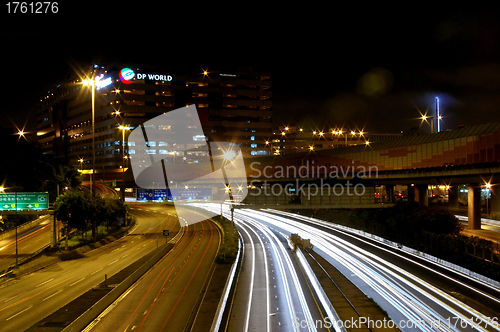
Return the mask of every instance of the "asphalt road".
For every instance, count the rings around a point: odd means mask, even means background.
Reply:
[[[163,229],[171,229],[170,238],[176,234],[179,229],[179,224],[174,215],[169,216],[167,212],[175,213],[173,209],[157,205],[131,205],[131,214],[138,216],[138,224],[129,235],[100,248],[87,253],[81,258],[60,263],[8,282],[2,285],[0,289],[0,319],[2,331],[22,331],[95,286],[104,280],[105,275],[112,276],[145,254],[157,248],[156,237],[161,241],[166,241],[161,233]]]
[[[260,215],[263,224],[280,229],[286,233],[297,233],[304,238],[309,238],[315,247],[314,250],[336,267],[368,296],[372,297],[389,315],[398,324],[407,324],[399,327],[404,331],[424,330],[431,331],[496,331],[500,330],[498,323],[500,310],[499,289],[475,281],[446,268],[406,253],[395,248],[339,229],[330,224],[297,215],[274,211],[267,212],[247,210],[241,210],[241,214]],[[419,322],[420,328],[414,325]]]
[[[293,252],[285,236],[276,230],[263,226],[258,220],[251,215],[242,216],[237,209],[234,214],[234,221],[244,242],[243,264],[238,279],[229,319],[228,332],[242,331],[310,331],[311,326],[318,327],[317,331],[327,331],[318,322],[323,321],[323,317]],[[220,205],[208,204],[198,204],[197,206],[216,212],[220,211]],[[226,206],[224,216],[230,220],[230,213]]]
[[[196,305],[201,299],[202,287],[210,277],[210,271],[220,244],[221,239],[220,230],[210,221],[204,220],[188,226],[185,234],[173,249],[131,287],[93,322],[85,331],[183,331],[188,321],[192,320],[196,314]],[[186,219],[199,217],[199,212],[185,211]]]
[[[40,224],[18,232],[17,244],[18,250],[18,259],[20,263],[24,258],[29,257],[35,252],[48,245],[51,243],[51,222],[54,216],[46,215],[40,218]],[[13,233],[10,237],[0,241],[0,271],[4,271],[11,266],[14,266],[16,262],[16,241],[15,232],[10,232]]]

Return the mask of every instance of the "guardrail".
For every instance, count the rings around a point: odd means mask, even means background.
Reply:
[[[457,272],[469,277],[485,283],[493,287],[500,288],[500,282],[450,262],[414,249],[386,239],[376,235],[359,230],[325,221],[309,217],[305,217],[313,221],[318,222],[336,228],[368,238],[372,239],[384,244],[398,249],[427,260],[439,265],[445,266]]]
[[[323,312],[326,313],[325,321],[327,317],[330,320],[324,324],[330,324],[334,328],[336,332],[347,332],[343,326],[344,325],[338,326],[337,322],[341,321],[340,319],[324,290],[312,269],[306,259],[301,249],[296,250],[296,255],[301,266],[310,285],[318,300],[323,309]]]
[[[50,243],[46,245],[34,252],[29,256],[28,257],[24,257],[18,260],[18,266],[29,261],[42,253],[42,252],[51,247]],[[16,264],[11,264],[9,267],[4,270],[5,271],[0,277],[1,278],[13,273],[13,270],[16,266]]]
[[[35,227],[36,227],[41,223],[45,221],[46,221],[47,216],[43,216],[45,217],[35,219],[24,223],[20,225],[17,226],[17,229],[18,233],[30,228]],[[15,236],[15,228],[13,228],[0,233],[0,240],[2,240],[8,237],[12,237]]]
[[[241,258],[243,249],[242,240],[240,236],[238,249],[238,253],[236,257],[235,262],[233,263],[229,273],[229,276],[224,287],[223,294],[217,308],[215,316],[210,329],[210,332],[214,332],[219,331],[220,326],[224,315],[229,308],[227,305],[228,299],[231,292],[234,292],[236,285],[237,278],[235,278],[236,272],[239,268],[241,264]]]

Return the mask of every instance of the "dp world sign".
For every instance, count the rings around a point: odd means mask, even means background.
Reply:
[[[30,211],[47,210],[49,207],[49,194],[44,192],[19,192],[15,193],[0,193],[0,211]]]

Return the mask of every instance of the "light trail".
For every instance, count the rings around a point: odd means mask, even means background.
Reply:
[[[312,332],[317,331],[310,309],[308,305],[297,274],[294,267],[289,254],[279,238],[271,230],[252,218],[235,212],[233,216],[235,223],[253,230],[260,240],[260,236],[255,231],[256,229],[267,237],[271,246],[272,252],[277,264],[279,273],[286,299],[288,322],[287,322],[293,331],[304,330]],[[220,212],[220,205],[210,204],[193,204],[193,205],[218,213]],[[229,209],[223,209],[223,215],[230,220],[231,216]],[[296,324],[297,319],[300,321],[304,321],[308,322],[305,328]],[[299,308],[296,308],[297,301],[299,304]],[[268,329],[270,329],[270,323],[268,323]],[[292,282],[288,282],[290,278]],[[270,313],[268,310],[268,317]]]
[[[318,228],[320,226],[334,231],[395,255],[413,264],[427,272],[435,273],[472,290],[485,297],[500,304],[500,300],[461,281],[453,278],[402,255],[395,254],[381,244],[377,245],[329,225],[299,215],[273,210],[274,215],[267,212],[245,209],[235,209],[234,218],[237,223],[242,220],[267,233],[271,233],[265,225],[282,230],[285,234],[297,233],[300,237],[311,240],[315,247],[332,261],[341,266],[355,276],[354,280],[357,285],[365,284],[382,300],[380,305],[394,316],[393,319],[396,323],[406,321],[412,327],[400,326],[403,331],[409,331],[418,330],[427,332],[432,331],[454,332],[463,331],[500,331],[497,317],[488,317],[470,306],[419,277],[413,275],[396,265],[331,233]],[[208,208],[208,204],[204,204],[200,207]],[[361,282],[357,281],[356,276]]]
[[[257,211],[250,211],[265,221],[274,225],[299,234],[305,238],[309,237],[323,251],[333,258],[341,262],[345,266],[368,284],[407,318],[417,321],[423,321],[427,324],[420,329],[427,332],[432,326],[439,325],[436,329],[459,331],[455,326],[449,326],[448,319],[452,317],[466,323],[465,325],[480,331],[488,331],[482,326],[489,326],[500,332],[499,322],[493,320],[467,305],[421,279],[408,273],[390,262],[383,260],[371,253],[355,246],[344,240],[329,233],[308,225],[285,218]],[[427,305],[402,285],[409,287],[426,298],[430,302],[442,308],[441,313]],[[288,216],[310,222],[310,219],[299,215],[280,213]],[[485,293],[480,292],[484,295],[492,297]],[[458,308],[459,310],[454,309],[452,305]],[[476,324],[471,326],[471,321]],[[321,224],[324,228],[328,226]]]

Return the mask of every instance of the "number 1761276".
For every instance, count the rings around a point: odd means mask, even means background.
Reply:
[[[9,2],[6,4],[7,8],[7,12],[10,14],[47,14],[49,13],[56,14],[59,10],[57,2]]]

